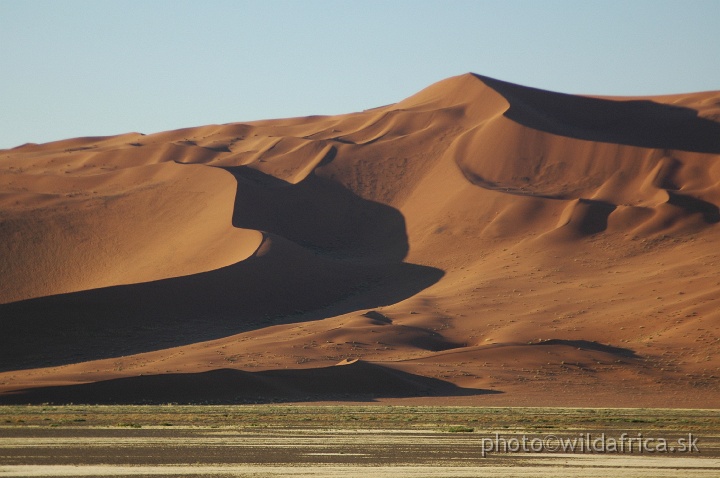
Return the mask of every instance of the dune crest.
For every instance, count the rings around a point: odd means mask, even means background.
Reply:
[[[203,126],[159,133],[79,138],[0,150],[0,323],[10,344],[0,350],[0,397],[72,397],[73,402],[111,390],[126,403],[143,399],[123,389],[170,383],[170,394],[196,379],[215,385],[232,376],[243,386],[230,391],[244,400],[275,393],[282,400],[307,400],[306,378],[327,387],[315,398],[328,401],[345,393],[327,384],[334,379],[362,384],[346,393],[385,400],[410,400],[426,393],[434,402],[497,404],[717,406],[720,370],[716,278],[720,192],[720,91],[644,98],[608,98],[554,93],[468,73],[439,82],[398,103],[350,114]],[[409,386],[407,394],[395,390],[392,376]]]

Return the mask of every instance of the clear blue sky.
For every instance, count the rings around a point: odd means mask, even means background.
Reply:
[[[282,117],[352,112],[396,102],[443,78],[471,71],[516,83],[568,93],[643,95],[720,89],[720,1],[621,0],[451,1],[392,0],[364,1],[64,1],[0,0],[0,148],[79,136],[118,134],[133,131],[148,133],[189,126]]]

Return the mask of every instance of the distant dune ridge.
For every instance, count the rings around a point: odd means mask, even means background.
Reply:
[[[439,82],[398,103],[357,113],[206,126],[159,133],[80,138],[0,150],[0,322],[0,403],[56,402],[93,403],[299,401],[343,400],[498,405],[718,407],[720,403],[720,281],[716,272],[720,262],[720,91],[644,98],[612,98],[566,95],[521,86],[468,73]]]

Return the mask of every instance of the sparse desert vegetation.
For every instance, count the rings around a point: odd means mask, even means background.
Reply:
[[[324,405],[184,406],[170,404],[153,406],[0,406],[0,476],[85,476],[134,476],[141,474],[160,476],[326,476],[357,477],[372,470],[382,476],[466,477],[505,476],[578,476],[611,477],[622,471],[624,476],[672,476],[709,477],[720,470],[720,414],[717,410],[599,409],[438,407],[363,405]],[[676,440],[690,433],[697,437],[698,453],[624,453],[576,452],[570,455],[551,449],[532,452],[488,448],[497,435],[502,440],[565,438],[639,436]]]

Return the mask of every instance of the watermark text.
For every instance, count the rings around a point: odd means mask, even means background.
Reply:
[[[619,454],[666,453],[699,453],[698,444],[698,437],[692,433],[676,438],[669,438],[645,436],[641,433],[625,433],[615,436],[610,436],[605,433],[596,434],[588,433],[581,433],[577,435],[560,436],[552,434],[536,436],[521,435],[517,436],[504,436],[496,432],[493,436],[481,438],[481,454],[483,458],[493,453],[615,453]]]

